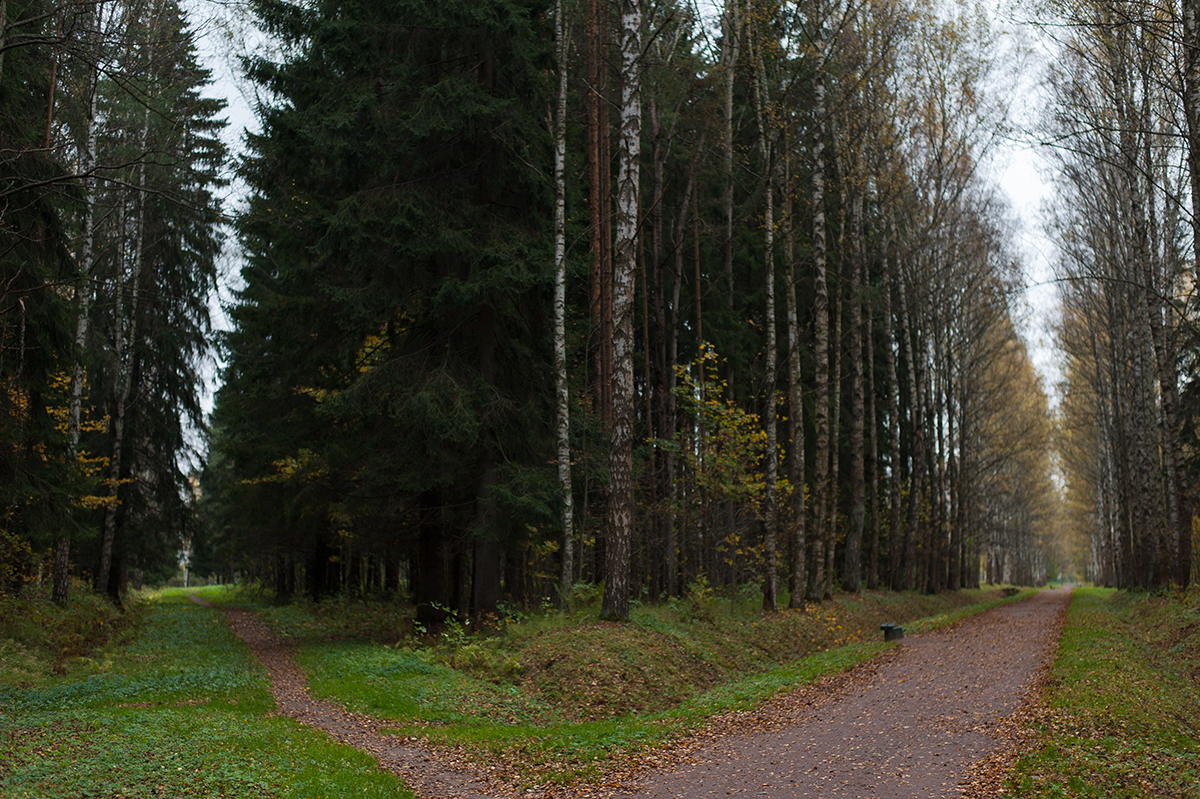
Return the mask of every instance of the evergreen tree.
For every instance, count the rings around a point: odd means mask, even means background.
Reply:
[[[96,300],[93,312],[97,399],[101,398],[109,420],[103,440],[94,441],[90,449],[108,455],[106,495],[95,562],[95,586],[116,594],[123,588],[129,568],[171,572],[190,526],[188,461],[193,454],[188,432],[204,428],[199,398],[201,361],[208,356],[211,330],[208,301],[216,282],[216,263],[222,245],[220,204],[214,192],[223,185],[227,154],[220,138],[224,101],[202,97],[211,75],[199,66],[193,35],[179,6],[168,0],[125,6],[122,49],[115,59],[119,78],[101,82],[101,102],[106,111],[99,149],[114,167],[97,199],[109,222],[99,229]]]
[[[242,169],[254,192],[240,228],[247,253],[244,289],[234,310],[226,384],[218,399],[219,450],[237,482],[236,508],[258,507],[247,532],[275,560],[276,585],[286,591],[300,561],[307,591],[360,590],[363,556],[409,560],[423,619],[436,622],[445,608],[490,612],[500,598],[502,554],[526,535],[529,525],[552,518],[552,453],[550,344],[551,228],[550,139],[544,125],[553,39],[538,5],[508,0],[362,3],[333,0],[303,7],[273,2],[255,4],[261,22],[282,44],[282,62],[253,61],[248,73],[272,99],[261,107],[262,128]]]

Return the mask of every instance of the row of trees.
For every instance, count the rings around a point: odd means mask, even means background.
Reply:
[[[1005,119],[1000,33],[974,11],[873,0],[793,4],[730,0],[716,21],[674,0],[549,6],[536,0],[448,0],[442,3],[321,1],[301,5],[257,1],[254,12],[278,49],[247,64],[264,100],[243,172],[252,193],[239,227],[246,258],[204,482],[205,570],[259,574],[282,593],[410,589],[423,615],[492,612],[500,600],[569,594],[575,581],[604,582],[606,617],[627,617],[630,597],[673,595],[700,578],[718,586],[760,581],[765,608],[816,599],[864,586],[938,591],[996,578],[1035,583],[1047,574],[1043,540],[1053,508],[1047,403],[1011,316],[1019,269],[1005,246],[1004,209],[979,175]]]
[[[55,599],[66,601],[71,571],[90,578],[98,591],[118,596],[132,572],[171,574],[194,516],[187,488],[187,457],[202,420],[198,397],[200,364],[209,352],[208,296],[212,290],[221,242],[217,190],[227,158],[219,137],[223,102],[201,97],[209,76],[197,63],[193,35],[174,0],[6,0],[0,3],[0,384],[0,565],[6,590],[18,590],[25,582],[53,575]]]
[[[1086,546],[1081,560],[1099,584],[1157,589],[1171,583],[1186,586],[1195,575],[1192,548],[1197,463],[1187,444],[1194,434],[1197,384],[1192,377],[1197,345],[1193,293],[1200,247],[1195,210],[1200,196],[1200,117],[1195,4],[1146,3],[1135,6],[1091,0],[1053,9],[1068,25],[1049,84],[1053,113],[1046,122],[1047,134],[1063,145],[1056,149],[1059,200],[1052,224],[1060,247],[1059,276],[1063,281],[1063,319],[1059,339],[1067,360],[1061,452],[1067,488],[1069,524]]]

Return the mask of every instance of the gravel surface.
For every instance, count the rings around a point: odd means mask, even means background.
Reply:
[[[819,797],[823,799],[916,799],[951,796],[979,799],[999,795],[999,778],[1017,752],[1019,717],[1032,711],[1057,644],[1071,590],[1057,589],[994,608],[935,633],[907,637],[889,653],[851,671],[778,697],[756,711],[719,717],[697,734],[621,767],[599,785],[518,793],[506,769],[469,763],[446,751],[434,751],[418,741],[381,733],[384,723],[312,698],[288,648],[248,611],[225,609],[231,627],[267,668],[279,712],[373,755],[384,769],[399,776],[423,798],[454,799],[513,796],[565,799],[656,799],[746,795],[768,799]]]

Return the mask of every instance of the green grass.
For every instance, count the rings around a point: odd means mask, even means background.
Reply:
[[[135,637],[126,647],[111,644],[88,655],[75,657],[65,675],[54,675],[53,657],[37,654],[37,647],[4,635],[10,629],[0,627],[0,667],[5,675],[22,674],[23,679],[0,688],[0,797],[81,797],[295,797],[411,797],[393,776],[381,772],[367,754],[333,743],[326,735],[273,715],[264,671],[229,630],[220,612],[195,606],[178,590],[149,598],[140,614]]]
[[[1200,798],[1200,589],[1173,596],[1132,595],[1101,589],[1078,589],[1072,602],[1046,698],[1048,716],[1040,723],[1038,747],[1018,761],[1009,780],[1010,794],[1022,797],[1102,797],[1114,799],[1150,797]]]
[[[556,712],[543,702],[527,697],[515,685],[497,685],[448,667],[426,650],[393,649],[352,642],[336,642],[323,645],[309,645],[299,651],[298,661],[310,678],[310,688],[314,695],[335,699],[351,710],[384,718],[436,724],[465,726],[521,722],[537,724],[557,720]]]

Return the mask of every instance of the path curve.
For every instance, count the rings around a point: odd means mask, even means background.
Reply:
[[[702,797],[740,795],[778,799],[919,799],[962,795],[987,796],[988,785],[978,772],[1005,767],[1014,753],[1004,729],[1019,709],[1028,708],[1054,657],[1072,590],[1059,588],[990,609],[941,631],[907,638],[888,654],[840,676],[778,698],[751,714],[740,714],[667,753],[654,755],[641,771],[586,796],[620,799],[698,799]]]
[[[308,726],[324,731],[340,743],[365,751],[376,759],[381,768],[399,777],[419,796],[428,799],[488,799],[496,793],[496,787],[464,764],[448,762],[445,755],[404,737],[382,733],[387,723],[368,716],[352,713],[331,703],[315,699],[308,692],[306,679],[293,658],[291,647],[272,633],[251,611],[220,606],[235,634],[249,646],[252,652],[268,671],[271,693],[277,704],[278,712]],[[196,604],[212,608],[218,607],[194,594],[188,596]]]

